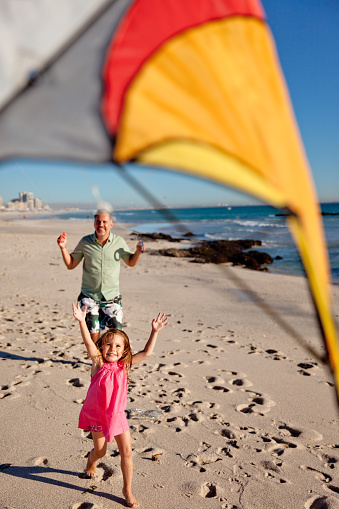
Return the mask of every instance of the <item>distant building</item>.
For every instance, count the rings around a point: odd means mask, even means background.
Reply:
[[[19,192],[19,198],[12,199],[7,203],[6,208],[7,210],[30,211],[45,209],[49,209],[48,205],[43,205],[41,198],[34,198],[34,194],[32,192],[28,192],[24,191],[25,192]],[[1,197],[0,206],[2,206],[2,199]]]
[[[7,203],[7,207],[5,207],[9,210],[14,210],[16,209],[16,205],[14,201],[11,201]]]
[[[34,202],[34,196],[32,192],[28,192],[26,193],[27,192],[23,193],[23,201],[26,202]]]
[[[42,200],[39,198],[34,198],[34,208],[37,209],[41,209],[42,207]]]

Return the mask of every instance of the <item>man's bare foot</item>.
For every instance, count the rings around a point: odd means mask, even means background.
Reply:
[[[131,492],[128,496],[127,494],[123,489],[122,491],[123,495],[126,501],[127,506],[131,508],[136,508],[140,506],[140,505],[139,501],[136,500],[132,493]]]
[[[94,477],[96,472],[96,461],[92,461],[91,456],[92,458],[92,454],[94,451],[94,449],[92,449],[89,455],[87,464],[86,468],[86,472],[89,477]]]

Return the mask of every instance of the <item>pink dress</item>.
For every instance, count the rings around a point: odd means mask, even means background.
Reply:
[[[106,362],[91,379],[91,383],[79,417],[79,428],[86,430],[101,427],[104,435],[107,441],[111,442],[114,437],[128,430],[129,428],[125,412],[127,401],[127,376],[125,367],[123,362]]]

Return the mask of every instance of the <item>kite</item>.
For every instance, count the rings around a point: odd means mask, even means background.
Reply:
[[[339,358],[337,334],[331,311],[330,278],[329,265],[320,212],[307,159],[305,155],[273,40],[260,0],[150,0],[120,1],[111,2],[80,38],[86,42],[87,51],[80,54],[78,40],[64,53],[46,78],[47,82],[31,87],[0,111],[0,158],[29,157],[68,159],[91,162],[112,161],[120,165],[131,162],[185,172],[232,187],[285,211],[289,228],[297,246],[305,269],[339,395]],[[63,93],[58,108],[49,111],[49,105],[58,101],[60,92],[54,87],[59,77]],[[64,70],[73,63],[79,73],[71,76]],[[77,84],[77,101],[71,89],[72,80]],[[84,67],[92,82],[82,80]],[[23,117],[31,128],[23,132]],[[40,101],[46,101],[46,110],[41,112]],[[24,95],[29,95],[29,108],[26,101]],[[105,41],[97,39],[99,32]]]

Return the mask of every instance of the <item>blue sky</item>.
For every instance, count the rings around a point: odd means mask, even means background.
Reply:
[[[339,3],[335,0],[262,0],[277,47],[280,60],[290,93],[295,112],[320,201],[339,201],[339,131],[338,127],[339,111],[338,91],[339,87]],[[58,202],[97,202],[98,192],[101,199],[112,204],[114,208],[124,207],[145,206],[145,201],[126,184],[122,181],[118,174],[106,165],[94,170],[90,166],[41,163],[20,161],[4,165],[0,173],[0,195],[5,202],[18,196],[19,191],[32,191],[36,197],[41,197],[45,203]],[[205,181],[165,171],[143,169],[132,174],[161,201],[168,206],[183,206],[256,203],[254,199]]]

